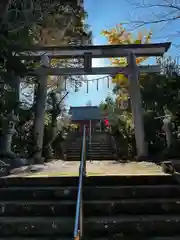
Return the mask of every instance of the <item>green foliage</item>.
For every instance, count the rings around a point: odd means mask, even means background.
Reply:
[[[178,157],[180,154],[178,149],[180,146],[179,134],[180,118],[180,79],[178,67],[171,61],[166,61],[162,66],[162,70],[161,74],[147,74],[140,80],[142,99],[142,103],[144,111],[144,124],[146,140],[148,144],[149,153],[152,155],[162,154],[166,151],[166,147],[165,134],[162,129],[163,122],[162,121],[164,115],[170,115],[172,119],[173,127],[172,125],[173,137],[173,145],[171,151],[170,156],[174,157],[174,156]],[[111,98],[107,97],[107,99],[100,106],[102,110],[108,117],[110,123],[112,127],[112,134],[115,136],[119,146],[120,151],[120,155],[128,157],[135,154],[135,142],[133,124],[132,120],[132,116],[130,108],[125,111],[120,109],[116,101],[115,102],[111,96]],[[115,85],[113,92],[114,96],[118,95],[121,89],[119,85]]]
[[[119,150],[119,154],[122,156],[131,156],[133,155],[135,150],[134,139],[134,131],[132,121],[132,115],[131,113],[127,111],[121,110],[119,105],[112,97],[108,96],[105,100],[105,101],[100,104],[100,107],[102,111],[108,118],[109,122],[111,126],[111,134],[113,134],[116,140],[116,143]]]

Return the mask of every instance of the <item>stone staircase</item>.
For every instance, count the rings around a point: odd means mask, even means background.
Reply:
[[[111,145],[107,143],[101,143],[97,141],[93,141],[91,142],[93,143],[89,144],[88,149],[87,159],[90,160],[102,160],[100,161],[107,160],[114,160],[116,159],[116,155]]]
[[[180,240],[180,187],[172,177],[168,175],[166,176],[98,176],[88,177],[85,179],[84,196],[84,239],[109,240],[107,239],[130,240],[135,240],[139,239],[146,240]],[[73,239],[73,231],[75,212],[78,178],[76,177],[65,177],[57,178],[8,178],[0,179],[0,239],[3,240],[65,240]]]
[[[82,141],[82,136],[80,137],[78,137],[75,139],[70,143],[69,144],[68,148],[67,149],[67,160],[70,161],[68,160],[73,161],[80,161],[81,157]]]
[[[87,160],[115,160],[116,158],[115,144],[114,143],[109,137],[107,133],[95,132],[93,134],[92,132],[91,143],[90,145],[90,140],[88,135],[87,138],[87,142],[86,146],[87,154]],[[78,161],[80,160],[81,152],[82,136],[78,136],[77,138],[73,139],[73,140],[69,145],[67,149],[67,160],[69,160],[74,161],[72,160]]]

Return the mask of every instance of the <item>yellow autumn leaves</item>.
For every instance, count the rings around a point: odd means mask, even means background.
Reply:
[[[108,42],[108,44],[112,45],[127,44],[146,44],[150,42],[152,37],[152,33],[151,31],[147,32],[139,32],[136,37],[134,37],[131,32],[130,34],[120,23],[113,28],[109,30],[103,30],[101,34],[107,38]],[[124,74],[120,73],[118,74],[117,74],[112,78],[112,82],[121,86],[121,89],[123,89],[123,91],[121,90],[117,98],[117,101],[122,102],[120,101],[125,100],[128,98],[128,94],[127,90],[128,86],[128,81],[127,77]],[[111,63],[113,66],[117,66],[124,67],[128,64],[126,58],[110,58]],[[147,59],[147,57],[139,57],[135,59],[137,64],[138,65]]]
[[[152,37],[152,33],[151,31],[142,33],[143,32],[140,32],[138,33],[136,38],[133,37],[132,33],[127,32],[127,30],[120,24],[118,25],[116,25],[116,27],[109,30],[110,31],[105,30],[100,33],[107,38],[108,42],[108,44],[112,45],[127,44],[146,44],[150,42]],[[126,58],[111,58],[110,60],[113,65],[116,66],[125,66],[127,65]],[[139,64],[146,60],[148,58],[146,57],[140,57],[136,59],[136,63]]]

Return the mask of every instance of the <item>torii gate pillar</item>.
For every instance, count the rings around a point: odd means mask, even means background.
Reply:
[[[142,158],[147,156],[147,149],[145,141],[144,124],[143,117],[143,113],[141,97],[139,79],[139,72],[138,67],[136,63],[136,56],[131,51],[128,55],[127,59],[128,63],[128,72],[129,92],[129,96],[130,94],[132,113],[134,126],[136,143],[137,153],[137,158]]]

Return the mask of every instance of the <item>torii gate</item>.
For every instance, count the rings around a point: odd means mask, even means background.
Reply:
[[[136,57],[148,57],[155,56],[153,57],[162,56],[169,48],[172,43],[166,42],[167,43],[143,44],[115,45],[80,46],[69,46],[65,47],[53,46],[44,47],[40,46],[34,46],[24,49],[14,49],[13,51],[19,54],[19,58],[24,59],[30,58],[31,59],[38,58],[42,60],[42,67],[35,70],[33,69],[28,72],[28,75],[38,76],[40,77],[39,88],[42,90],[40,95],[41,101],[41,105],[37,106],[39,110],[37,117],[43,120],[45,112],[47,77],[49,75],[98,75],[124,73],[128,75],[129,87],[129,92],[131,100],[131,104],[133,119],[135,130],[135,134],[137,153],[137,158],[147,156],[147,152],[145,140],[143,117],[140,88],[138,79],[139,73],[156,72],[160,72],[160,65],[142,66],[136,66]],[[127,57],[127,67],[96,67],[92,68],[92,58],[112,58],[115,57]],[[48,58],[59,59],[84,59],[84,68],[50,68]],[[35,126],[39,135],[37,135],[37,140],[38,148],[42,149],[43,140],[44,124]],[[39,156],[41,158],[41,152]]]

